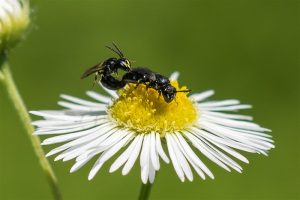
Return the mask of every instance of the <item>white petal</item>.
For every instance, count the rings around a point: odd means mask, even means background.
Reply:
[[[160,136],[159,133],[156,133],[156,148],[158,153],[163,160],[167,163],[171,162],[169,160],[169,159],[165,153],[162,147],[161,142]]]
[[[213,144],[214,145],[218,147],[227,153],[242,161],[246,163],[249,163],[248,159],[236,151],[225,145],[214,141],[203,137],[202,136],[200,131],[198,135],[197,132],[194,132],[194,135],[199,138],[201,138],[201,139]]]
[[[143,184],[147,184],[149,173],[149,165],[148,164],[144,165],[141,169],[141,179],[143,183]]]
[[[108,94],[115,99],[117,99],[119,97],[116,91],[108,89],[105,87],[101,85],[103,84],[99,83],[100,85],[107,93]]]
[[[62,159],[64,163],[65,162],[71,160],[75,158],[80,155],[86,151],[86,149],[89,149],[86,146],[90,145],[92,143],[83,143],[85,144],[78,145],[74,147],[72,147],[66,150],[55,158],[55,161],[60,160]]]
[[[81,132],[83,136],[77,139],[72,141],[73,142],[67,143],[70,147],[76,145],[92,140],[113,129],[115,127],[107,123],[107,125],[103,126],[104,125],[96,127],[82,131]],[[55,143],[60,142],[60,140],[61,138],[54,137],[54,139],[50,138],[47,139],[43,141],[42,145],[54,144]]]
[[[128,133],[127,136],[125,136],[122,140],[115,144],[109,149],[102,154],[100,160],[100,162],[105,162],[109,159],[116,153],[127,143],[132,139],[133,133]]]
[[[228,128],[231,130],[237,131],[248,134],[261,136],[265,138],[265,137],[272,138],[272,135],[271,135],[261,132],[246,130],[238,129],[230,127]],[[268,129],[264,130],[269,132],[272,131]],[[273,140],[272,141],[273,143]]]
[[[243,115],[233,114],[224,113],[214,112],[206,111],[202,111],[201,114],[201,116],[214,116],[222,118],[234,119],[245,120],[251,120],[254,119],[250,116]]]
[[[211,151],[214,151],[216,155],[218,155],[219,158],[220,156],[220,160],[221,160],[226,164],[232,168],[239,172],[241,172],[242,168],[241,166],[229,157],[222,152],[220,151],[206,140],[204,138],[200,137],[197,137],[202,141],[203,141],[204,144],[208,146]],[[247,159],[246,159],[246,161],[249,161]],[[229,146],[228,148],[230,149]],[[225,152],[227,152],[226,150]],[[247,162],[245,162],[247,163],[249,162]]]
[[[201,121],[210,122],[210,124],[218,124],[229,127],[238,128],[249,130],[260,131],[265,131],[265,129],[261,127],[254,123],[250,122],[235,120],[222,118],[211,116],[202,116]]]
[[[39,135],[54,134],[56,134],[51,131],[53,131],[65,129],[69,129],[78,128],[80,127],[94,124],[95,125],[100,125],[105,124],[109,122],[109,124],[111,120],[107,119],[101,119],[97,120],[80,122],[68,122],[64,124],[63,123],[59,124],[56,123],[52,124],[48,124],[47,126],[43,126],[39,128],[35,131],[35,134]],[[48,121],[49,122],[53,120],[42,120],[44,121]]]
[[[141,167],[144,167],[145,165],[149,165],[150,143],[150,135],[148,134],[146,134],[144,138],[143,145],[140,157],[140,163]]]
[[[115,134],[118,131],[115,129],[112,130],[107,132],[107,133],[99,135],[94,139],[82,142],[80,139],[77,139],[76,143],[79,143],[74,145],[75,141],[71,147],[72,142],[68,143],[62,146],[66,146],[70,149],[68,149],[59,155],[55,158],[55,161],[62,159],[65,161],[68,160],[72,159],[76,157],[77,157],[76,161],[83,159],[91,155],[88,154],[95,151],[99,148],[99,144],[103,141],[108,137]],[[103,151],[105,150],[104,148]],[[97,154],[92,154],[95,155]]]
[[[75,139],[79,138],[86,135],[94,132],[98,130],[102,127],[108,126],[108,124],[104,124],[106,125],[99,126],[88,130],[76,132],[74,133],[65,134],[53,137],[51,137],[43,141],[45,142],[42,143],[47,144],[52,144],[56,143],[65,142]]]
[[[192,161],[197,166],[201,169],[201,173],[200,174],[198,173],[204,180],[205,178],[205,177],[203,173],[202,174],[202,170],[210,177],[213,179],[214,179],[214,177],[212,173],[207,167],[201,160],[194,152],[180,133],[176,133],[178,140],[184,150],[188,156]]]
[[[170,157],[173,164],[173,166],[175,170],[175,171],[182,182],[184,182],[185,179],[184,174],[178,160],[176,156],[173,148],[172,143],[169,137],[169,136],[168,132],[165,136],[166,137],[167,145]]]
[[[224,106],[235,105],[241,103],[237,100],[223,100],[221,101],[211,101],[197,104],[202,108],[207,107],[209,108],[210,107],[220,107]]]
[[[171,143],[176,156],[178,161],[179,161],[179,165],[180,165],[184,173],[190,182],[191,181],[193,180],[193,175],[190,167],[187,161],[185,155],[184,157],[183,153],[180,148],[177,144],[174,138],[173,134],[169,134],[170,143]]]
[[[220,161],[216,155],[216,154],[211,151],[205,146],[203,142],[202,142],[190,133],[186,133],[187,138],[191,141],[196,148],[204,155],[212,161],[221,167],[228,171],[231,171],[224,163]]]
[[[75,97],[63,94],[59,96],[64,99],[72,102],[75,103],[86,106],[91,107],[100,107],[104,105],[105,104],[96,103],[89,101],[85,100]]]
[[[141,136],[139,135],[137,135],[134,140],[133,140],[129,146],[115,161],[111,166],[109,172],[111,173],[115,171],[121,167],[129,158],[137,144]]]
[[[152,185],[154,183],[156,171],[155,171],[154,167],[150,161],[149,172],[149,181]]]
[[[88,161],[92,159],[92,157],[89,157],[83,160],[81,160],[75,163],[70,170],[70,173],[72,173],[78,170],[85,165]]]
[[[132,134],[133,133],[129,133],[127,130],[121,129],[119,129],[118,132],[118,134],[112,134],[110,137],[106,138],[102,143],[101,141],[101,146],[108,146],[108,147],[113,145],[117,142],[119,141],[126,136],[130,134],[131,136]]]
[[[91,141],[83,143],[84,144],[77,145],[70,148],[58,156],[63,156],[63,161],[66,161],[77,157],[76,161],[77,160],[84,159],[89,156],[95,156],[95,155],[108,149],[115,144],[124,138],[124,137],[129,134],[125,132],[117,129],[115,129]],[[115,137],[115,135],[119,136],[119,139],[113,142],[109,145],[104,146],[102,143],[108,140],[112,140],[109,138]]]
[[[195,101],[198,102],[202,101],[206,99],[214,94],[214,91],[213,90],[209,90],[201,93],[197,93],[190,96],[188,97]]]
[[[180,74],[177,70],[176,72],[174,72],[171,74],[169,79],[172,80],[178,80],[178,78]]]
[[[99,170],[100,170],[104,163],[96,162],[92,169],[91,170],[88,176],[88,180],[92,180],[95,176]]]
[[[230,148],[231,147],[224,146],[226,145],[216,143],[216,147],[217,146],[229,154],[242,161],[246,163],[249,163],[248,159],[236,151]]]
[[[55,119],[59,120],[81,122],[89,120],[93,120],[102,119],[107,117],[107,115],[101,116],[101,115],[99,116],[87,115],[87,112],[86,115],[67,115],[67,112],[69,111],[59,111],[55,112],[51,111],[30,111],[31,114],[39,116],[46,118]]]
[[[182,140],[177,137],[175,135],[173,138],[177,145],[178,146],[185,157],[195,170],[200,177],[205,180],[205,175],[201,169],[200,168],[198,163],[199,161],[197,160],[200,160],[190,148],[188,144],[183,144],[187,142],[183,139],[183,141],[179,141]]]
[[[217,134],[221,136],[226,137],[239,142],[247,146],[249,146],[255,149],[268,150],[273,147],[273,144],[261,141],[254,141],[242,135],[237,132],[233,131],[222,126],[206,122],[203,122],[202,124],[203,128]],[[258,129],[261,127],[243,127],[246,129]]]
[[[100,102],[107,103],[105,104],[110,104],[112,102],[111,98],[108,97],[101,94],[97,93],[93,91],[87,91],[86,94],[90,97]]]
[[[207,111],[205,110],[210,111],[236,111],[242,109],[249,109],[253,107],[250,105],[243,104],[239,104],[239,105],[228,106],[220,107],[203,107],[199,106],[200,108],[201,109]]]
[[[137,159],[141,149],[142,143],[144,138],[144,134],[142,134],[139,139],[138,142],[135,147],[130,156],[128,160],[124,166],[122,172],[123,175],[127,175],[133,166],[136,160]]]
[[[160,166],[158,155],[156,148],[155,133],[153,132],[151,133],[150,134],[150,156],[152,163],[153,166],[155,170],[159,170]]]
[[[44,156],[48,157],[51,156],[65,150],[69,148],[70,147],[66,146],[63,145],[58,147],[54,149],[53,149]]]
[[[39,129],[34,132],[34,133],[38,135],[53,134],[61,134],[72,133],[76,132],[83,131],[91,129],[96,128],[104,124],[108,124],[107,121],[108,120],[98,120],[93,123],[88,123],[78,127],[73,128],[57,129]]]
[[[67,121],[55,120],[36,120],[38,121],[34,121],[33,120],[32,125],[40,127],[45,127],[45,128],[49,127],[49,128],[61,126],[65,126],[74,125],[74,123],[75,122],[70,121],[72,122]],[[89,121],[81,122],[82,123],[90,123]],[[76,126],[77,124],[77,123],[75,124]]]
[[[109,159],[119,151],[123,146],[125,144],[130,140],[132,139],[132,133],[129,133],[127,136],[113,146],[102,154],[98,160],[97,160],[89,174],[88,178],[89,180],[93,179],[96,174],[107,160]]]
[[[90,112],[103,111],[107,110],[107,106],[104,104],[97,106],[99,107],[84,106],[68,102],[63,101],[59,101],[58,104],[59,105],[66,108],[76,110],[86,111]]]
[[[118,130],[114,130],[116,131],[109,133],[109,135],[107,134],[108,136],[104,135],[107,136],[103,139],[101,139],[101,142],[97,142],[97,145],[93,147],[95,148],[89,148],[91,149],[87,150],[79,156],[76,159],[76,160],[85,159],[85,158],[90,156],[94,156],[98,154],[108,150],[116,144],[122,140],[128,135],[126,132]],[[102,145],[103,141],[106,141],[109,140],[112,142],[108,145]],[[117,138],[116,136],[117,134]]]
[[[191,128],[192,131],[193,129],[193,133],[197,134],[201,134],[201,136],[202,136],[210,141],[213,141],[228,146],[245,151],[253,153],[256,153],[256,149],[248,146],[229,139],[216,136],[213,134],[207,132],[203,130],[197,131],[199,130],[195,128]]]

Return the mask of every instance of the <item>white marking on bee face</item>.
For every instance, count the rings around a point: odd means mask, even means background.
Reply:
[[[127,59],[126,61],[122,61],[122,64],[127,67],[130,68],[130,63]]]

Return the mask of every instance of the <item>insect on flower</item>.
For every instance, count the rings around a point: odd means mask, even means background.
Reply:
[[[102,86],[103,86],[111,90],[118,90],[124,87],[128,84],[135,84],[135,89],[141,84],[145,85],[147,91],[150,87],[151,88],[157,91],[159,95],[158,98],[162,95],[165,101],[165,102],[169,103],[175,99],[176,95],[176,93],[182,92],[186,93],[192,91],[187,89],[185,90],[178,90],[173,86],[171,84],[170,80],[166,77],[158,73],[156,73],[147,68],[143,68],[139,67],[138,68],[134,68],[132,69],[123,76],[121,80],[117,80],[116,78],[111,75],[103,75],[101,79]]]
[[[95,74],[95,82],[99,81],[98,80],[102,81],[102,77],[105,77],[110,76],[113,74],[117,74],[118,70],[121,69],[125,71],[129,71],[131,69],[131,65],[130,61],[126,58],[125,58],[123,53],[122,52],[117,46],[115,43],[111,43],[113,44],[113,47],[107,46],[106,47],[115,53],[120,57],[118,58],[113,57],[108,59],[103,62],[101,62],[86,70],[81,77],[81,79],[85,78],[91,75],[91,74]]]
[[[185,90],[178,90],[173,86],[172,86],[170,81],[167,77],[160,74],[154,72],[149,69],[145,68],[134,68],[129,72],[125,74],[122,78],[122,82],[125,83],[135,83],[137,88],[140,84],[145,84],[147,91],[149,87],[150,88],[154,89],[159,93],[159,97],[162,95],[165,101],[165,102],[169,103],[175,99],[176,93],[180,92],[184,92],[186,93],[192,91],[187,89]]]
[[[173,86],[171,85],[170,80],[166,77],[158,73],[156,73],[147,68],[139,67],[132,69],[129,60],[123,56],[125,55],[121,51],[116,45],[117,44],[112,43],[114,47],[105,46],[114,52],[119,55],[120,59],[114,58],[110,58],[105,61],[98,64],[88,69],[84,73],[81,78],[85,78],[94,73],[96,73],[95,82],[99,79],[103,86],[111,90],[118,90],[124,87],[129,83],[136,84],[136,88],[141,84],[145,84],[147,89],[151,88],[157,91],[160,97],[162,95],[165,101],[169,103],[175,99],[176,93],[181,92],[189,92],[192,90],[178,90]],[[113,75],[118,73],[119,68],[128,72],[124,74],[121,80],[116,79]]]

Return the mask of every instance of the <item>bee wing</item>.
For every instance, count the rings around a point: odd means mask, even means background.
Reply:
[[[85,78],[94,73],[100,71],[104,68],[103,63],[99,63],[101,64],[98,64],[86,70],[81,77],[81,79]]]

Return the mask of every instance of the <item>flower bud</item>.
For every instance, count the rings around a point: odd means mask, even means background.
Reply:
[[[29,2],[26,0],[0,0],[0,52],[2,52],[9,49],[15,45],[23,38],[25,30],[26,30],[29,24],[30,20],[29,13],[30,13],[29,6]]]

